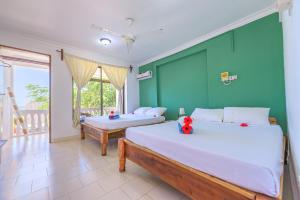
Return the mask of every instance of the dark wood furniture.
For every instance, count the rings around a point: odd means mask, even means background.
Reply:
[[[92,138],[95,139],[100,142],[102,156],[105,156],[107,153],[107,146],[109,139],[118,138],[124,137],[126,128],[120,129],[115,129],[111,130],[98,128],[88,124],[84,123],[82,123],[81,126],[81,139],[85,139],[86,134],[87,135]]]
[[[280,195],[276,198],[270,197],[238,186],[202,172],[161,155],[149,149],[134,143],[124,138],[118,140],[119,156],[119,171],[124,172],[125,170],[126,158],[136,163],[149,171],[164,181],[180,191],[192,199],[199,200],[282,200],[283,184],[283,171],[281,178]],[[276,124],[276,118],[270,118],[271,124]],[[286,138],[284,137],[283,145],[284,145],[283,151],[285,150],[286,142]]]
[[[109,139],[112,139],[121,138],[125,136],[125,132],[128,127],[117,129],[102,129],[91,125],[86,123],[81,123],[81,139],[85,139],[86,134],[87,135],[96,140],[100,142],[102,156],[105,156],[107,153],[107,146]],[[143,124],[146,125],[152,125],[153,123],[149,124]],[[162,122],[157,122],[160,123],[164,123]]]

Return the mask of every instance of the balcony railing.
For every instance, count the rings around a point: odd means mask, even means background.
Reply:
[[[27,130],[28,134],[36,134],[47,133],[49,129],[49,114],[48,110],[20,110],[21,117],[24,119],[24,125]],[[19,136],[24,135],[20,123],[17,121],[15,115],[14,117],[13,136]],[[101,114],[101,109],[99,108],[82,108],[81,111],[83,113],[87,113],[93,116],[100,116]],[[104,107],[103,109],[104,115],[108,114],[110,111],[115,110],[115,107]]]
[[[101,109],[99,108],[81,108],[81,113],[88,114],[94,116],[95,116],[99,115],[100,117],[101,113]]]
[[[47,133],[49,129],[49,114],[48,110],[20,110],[21,117],[24,119],[24,125],[27,130],[28,134],[36,134]],[[23,133],[22,128],[20,124],[16,119],[15,115],[14,117],[14,125],[13,136],[16,136],[23,135]]]

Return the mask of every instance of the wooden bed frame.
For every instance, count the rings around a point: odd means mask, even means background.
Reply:
[[[124,128],[116,129],[102,129],[91,125],[86,123],[81,123],[81,138],[82,140],[85,139],[86,134],[87,135],[96,140],[100,142],[101,152],[102,156],[105,156],[107,153],[107,146],[109,139],[112,139],[121,138],[125,136],[125,132],[128,127]],[[87,113],[81,113],[87,116],[90,115]],[[160,123],[164,123],[164,121],[162,122],[158,122]],[[149,125],[153,125],[151,124],[146,124]],[[157,124],[159,123],[154,123]],[[130,126],[133,127],[135,126]]]
[[[118,138],[124,137],[126,128],[120,129],[115,129],[111,130],[98,128],[88,124],[84,123],[82,123],[81,126],[81,139],[85,139],[86,134],[87,135],[94,139],[95,139],[100,142],[101,152],[102,156],[105,156],[107,153],[107,146],[109,139]]]
[[[177,162],[159,154],[151,150],[136,144],[126,139],[122,138],[118,140],[119,156],[119,171],[124,172],[125,170],[126,158],[136,163],[149,171],[164,181],[180,191],[192,199],[199,200],[272,200],[282,200],[283,186],[283,171],[281,178],[280,195],[275,198],[271,197],[252,191],[248,190],[205,173]],[[271,124],[277,124],[276,118],[270,118]],[[285,151],[286,143],[286,138],[284,137],[283,145],[284,145],[283,151]]]

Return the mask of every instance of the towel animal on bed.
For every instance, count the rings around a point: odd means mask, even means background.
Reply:
[[[193,122],[192,118],[189,116],[182,116],[184,117],[180,117],[178,120],[178,124],[179,132],[183,134],[192,134],[193,132],[192,122]]]
[[[113,111],[112,110],[109,114],[109,119],[112,120],[119,119],[120,117],[121,116],[117,113]]]

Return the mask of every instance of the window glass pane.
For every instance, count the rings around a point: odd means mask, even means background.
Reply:
[[[116,90],[112,84],[110,83],[103,82],[103,112],[105,115],[109,113],[109,112],[113,110],[114,112],[116,109]]]
[[[97,115],[101,115],[101,98],[100,91],[101,84],[100,86],[100,81],[89,81],[89,82],[81,91],[81,112],[84,113],[89,113],[89,114],[94,116]],[[74,102],[73,106],[75,105],[76,101],[77,88],[75,84],[74,85],[73,89],[74,91]]]
[[[101,70],[99,67],[93,77],[83,89],[82,87],[81,94],[81,113],[83,114],[87,114],[92,116],[101,115],[101,101],[103,97],[103,115],[107,115],[111,111],[115,111],[116,109],[116,104],[117,92],[113,85],[109,82],[109,81],[102,69],[102,77],[103,85],[102,83],[103,91],[103,96],[101,99]],[[75,83],[73,80],[73,109],[75,108],[77,92],[77,88]]]

